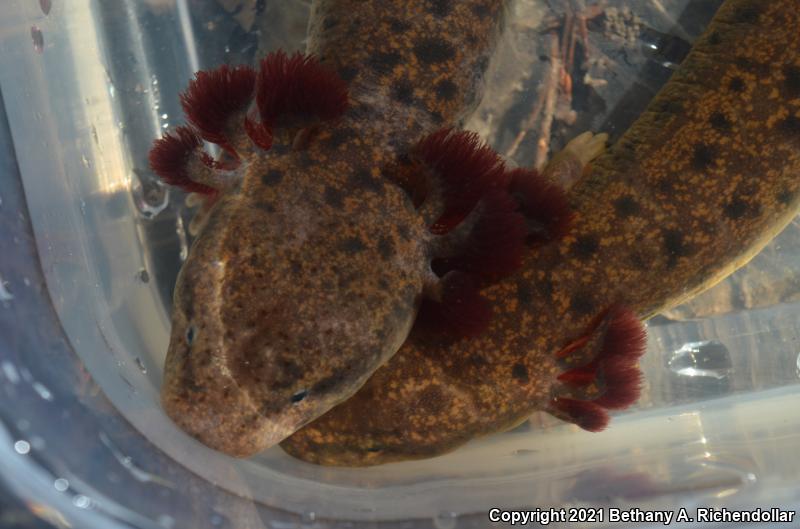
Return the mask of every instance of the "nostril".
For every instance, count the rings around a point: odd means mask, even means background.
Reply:
[[[301,389],[303,390],[298,391],[292,395],[290,399],[292,403],[296,404],[300,402],[304,399],[305,399],[309,391],[305,389]]]

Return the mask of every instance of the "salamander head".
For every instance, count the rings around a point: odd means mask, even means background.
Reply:
[[[271,157],[267,166],[258,161],[246,168],[240,191],[220,199],[182,269],[175,291],[173,326],[164,387],[165,409],[183,428],[216,449],[244,456],[272,445],[354,392],[381,363],[400,347],[415,319],[427,267],[425,227],[400,188],[385,188],[382,193],[352,189],[346,195],[342,190],[350,175],[335,174],[336,162],[304,164],[296,153]],[[249,438],[246,449],[237,445]],[[231,440],[230,429],[240,433]]]

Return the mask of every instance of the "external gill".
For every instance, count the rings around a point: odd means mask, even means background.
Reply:
[[[194,236],[201,230],[219,194],[232,190],[241,180],[244,161],[262,151],[270,150],[274,143],[300,148],[307,143],[312,131],[320,122],[336,119],[347,109],[347,87],[335,73],[320,65],[316,59],[298,53],[290,57],[279,50],[262,59],[258,73],[250,67],[223,65],[214,70],[198,72],[180,99],[190,125],[176,128],[174,132],[156,140],[150,154],[150,167],[167,183],[204,197],[191,196],[187,204],[202,206],[190,225],[190,231]],[[224,152],[219,160],[215,160],[204,150],[202,140],[219,145]]]

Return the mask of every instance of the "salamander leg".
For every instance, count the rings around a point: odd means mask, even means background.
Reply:
[[[545,178],[559,185],[567,192],[582,176],[591,162],[604,152],[608,137],[606,133],[595,134],[587,131],[574,138],[548,162],[542,172]]]
[[[589,431],[599,431],[605,428],[609,420],[607,411],[627,408],[638,400],[640,394],[641,374],[637,361],[646,349],[646,332],[644,326],[635,314],[623,307],[612,307],[602,313],[590,324],[585,333],[562,348],[556,355],[563,369],[552,392],[552,398],[546,411],[553,415]]]

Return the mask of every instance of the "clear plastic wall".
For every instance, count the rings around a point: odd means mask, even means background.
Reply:
[[[711,291],[650,321],[644,397],[636,406],[615,416],[609,430],[593,435],[539,414],[513,431],[481,439],[441,458],[362,469],[324,468],[293,460],[276,447],[248,460],[234,460],[202,446],[171,424],[158,405],[161,368],[168,341],[170,298],[176,275],[191,241],[186,229],[191,215],[180,193],[162,186],[148,168],[147,153],[153,139],[183,120],[177,96],[194,71],[224,62],[245,63],[274,48],[302,49],[309,1],[190,0],[3,0],[0,4],[0,470],[0,527],[260,528],[331,527],[481,527],[489,525],[489,508],[639,507],[643,509],[799,507],[800,406],[798,228],[793,224],[749,265]],[[575,134],[587,129],[620,135],[667,79],[721,2],[717,0],[658,0],[590,2],[518,0],[489,73],[485,100],[468,124],[519,165],[539,164]]]

